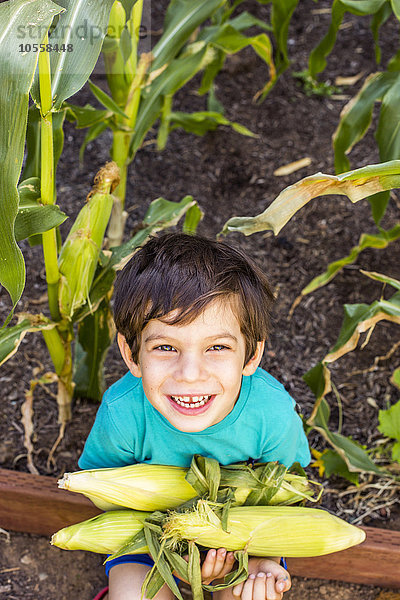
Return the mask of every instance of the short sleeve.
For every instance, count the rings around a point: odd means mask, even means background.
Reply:
[[[89,469],[125,466],[136,462],[132,448],[132,443],[126,440],[114,421],[108,404],[103,400],[97,413],[95,421],[87,439],[81,456],[78,462],[80,469]]]
[[[309,463],[311,458],[308,441],[304,431],[301,419],[293,407],[291,410],[286,412],[282,419],[279,427],[275,428],[275,434],[264,449],[261,460],[264,462],[274,461],[278,461],[287,467],[291,467],[294,462],[298,462],[302,467],[306,467]]]

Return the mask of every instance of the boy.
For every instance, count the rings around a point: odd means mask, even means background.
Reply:
[[[172,233],[151,239],[133,257],[120,273],[116,282],[114,312],[120,350],[129,372],[106,392],[79,462],[82,469],[122,466],[139,462],[176,465],[188,467],[194,454],[212,456],[224,465],[251,459],[265,461],[276,460],[290,467],[296,460],[306,467],[310,459],[307,441],[293,401],[281,384],[259,367],[269,329],[269,311],[273,298],[267,279],[261,270],[240,251],[224,243],[178,233]],[[277,559],[250,558],[249,577],[245,583],[214,594],[215,600],[279,600],[290,587],[290,577]],[[141,584],[152,563],[147,555],[131,555],[112,562],[109,568],[109,600],[139,600]],[[220,578],[232,570],[234,559],[233,552],[209,550],[202,566],[203,581],[208,583]],[[157,596],[157,600],[172,600],[172,593],[165,585]]]

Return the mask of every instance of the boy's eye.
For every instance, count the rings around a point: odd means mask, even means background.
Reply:
[[[163,345],[158,346],[157,345],[156,350],[166,351],[167,352],[174,351],[174,349],[171,345],[163,344]]]
[[[219,344],[215,344],[209,349],[212,350],[220,351],[228,348],[227,347],[227,346]]]

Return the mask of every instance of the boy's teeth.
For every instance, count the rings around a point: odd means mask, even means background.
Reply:
[[[206,396],[170,396],[177,404],[186,408],[196,408],[204,405],[212,397],[208,395]]]

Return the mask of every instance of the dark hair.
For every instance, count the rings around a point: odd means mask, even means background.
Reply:
[[[246,343],[245,365],[255,353],[258,341],[264,341],[269,334],[270,324],[269,310],[274,298],[266,275],[253,261],[238,249],[230,246],[224,242],[210,240],[203,237],[177,233],[170,233],[153,237],[137,251],[118,275],[115,287],[114,316],[117,329],[125,338],[131,350],[133,360],[137,363],[140,346],[141,332],[151,319],[164,319],[169,312],[177,310],[177,316],[166,321],[170,324],[188,323],[194,320],[211,301],[223,297],[233,301],[233,307]]]

